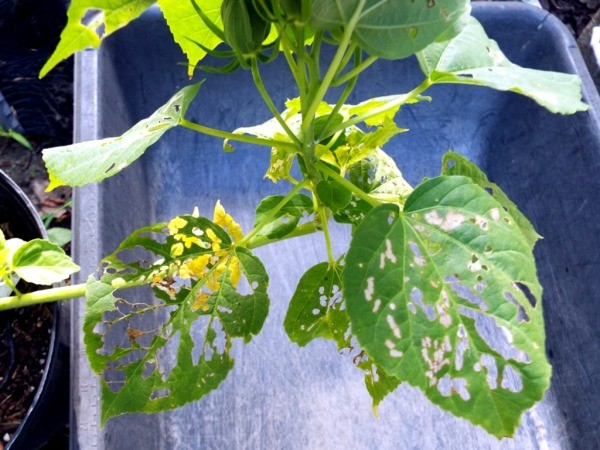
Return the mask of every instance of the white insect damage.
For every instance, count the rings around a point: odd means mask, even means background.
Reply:
[[[450,211],[442,218],[437,211],[432,211],[425,214],[424,217],[427,223],[436,226],[440,228],[444,231],[451,231],[455,229],[461,225],[465,220],[465,215],[451,211]]]
[[[422,339],[422,357],[427,364],[429,369],[425,372],[425,376],[430,380],[429,385],[430,387],[435,385],[438,381],[437,374],[443,367],[450,364],[450,359],[446,357],[446,353],[451,352],[452,348],[449,336],[446,335],[442,341],[436,339],[432,341],[430,337],[426,337]],[[434,354],[430,355],[430,354],[432,349]]]

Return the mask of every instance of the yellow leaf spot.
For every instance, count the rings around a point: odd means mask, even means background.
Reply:
[[[171,251],[170,253],[172,257],[176,258],[182,255],[184,250],[184,245],[180,242],[175,244],[171,247]]]
[[[196,299],[192,305],[192,310],[197,311],[195,310],[202,309],[205,313],[209,308],[209,304],[208,306],[207,302],[210,296],[209,294],[202,292],[198,292],[196,295]]]
[[[171,220],[167,226],[168,229],[171,235],[175,235],[178,231],[187,225],[187,221],[184,219],[178,216]]]
[[[235,242],[240,241],[243,237],[243,233],[241,228],[225,210],[219,201],[217,201],[214,211],[214,216],[213,221],[217,224],[224,228],[233,239]]]

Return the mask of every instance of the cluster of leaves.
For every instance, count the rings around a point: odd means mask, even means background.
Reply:
[[[419,388],[435,404],[482,427],[495,436],[512,436],[523,412],[542,397],[549,384],[550,367],[546,361],[541,296],[532,250],[538,235],[516,206],[473,164],[451,151],[444,158],[441,174],[412,188],[382,147],[394,136],[405,131],[393,122],[401,106],[429,99],[421,94],[432,85],[442,83],[470,84],[523,94],[553,112],[568,114],[588,109],[581,101],[580,82],[575,76],[520,68],[509,61],[471,15],[468,0],[437,0],[433,2],[358,0],[211,0],[206,2],[157,0],[177,41],[189,58],[190,74],[206,52],[232,59],[217,71],[228,72],[239,67],[250,69],[254,83],[274,117],[263,124],[227,132],[187,121],[184,114],[201,85],[186,86],[152,115],[121,136],[46,150],[44,156],[53,186],[64,184],[75,186],[100,181],[125,169],[170,128],[182,126],[225,139],[224,148],[229,151],[236,140],[269,147],[272,156],[265,177],[294,185],[287,195],[267,197],[258,205],[253,229],[246,236],[218,204],[213,220],[192,215],[136,231],[106,260],[103,276],[88,281],[85,339],[92,368],[102,375],[103,419],[127,412],[152,412],[172,408],[202,397],[220,383],[232,367],[230,349],[235,336],[248,342],[262,327],[268,308],[266,272],[250,249],[279,240],[323,230],[327,260],[307,270],[292,297],[284,326],[291,340],[303,346],[315,338],[332,339],[365,374],[366,385],[375,405],[404,381]],[[43,74],[63,58],[102,39],[138,16],[152,1],[79,0],[71,2],[69,21],[56,51],[43,70]],[[416,54],[425,80],[408,93],[366,100],[356,105],[345,104],[360,75],[379,58],[400,59]],[[281,112],[268,95],[258,67],[280,54],[285,57],[300,93]],[[328,221],[351,224],[352,240],[346,255],[333,256]],[[115,292],[150,284],[154,297],[142,301],[117,297]],[[323,101],[331,86],[345,86],[335,105]],[[332,44],[335,54],[322,73],[321,47]],[[98,12],[87,25],[81,20],[90,9]],[[297,166],[303,178],[294,179],[292,167]],[[232,50],[213,50],[224,41]]]

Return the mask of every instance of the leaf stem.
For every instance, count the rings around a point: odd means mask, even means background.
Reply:
[[[311,126],[315,114],[319,105],[329,88],[331,83],[339,69],[350,43],[351,37],[355,27],[361,16],[366,0],[360,0],[356,9],[349,21],[345,29],[333,59],[316,93],[313,97],[304,117],[302,127],[304,131]]]
[[[330,234],[329,232],[327,215],[324,207],[319,207],[319,215],[325,239],[327,249],[328,259],[330,266],[334,267],[336,263],[335,256],[334,258],[333,252]]]
[[[332,86],[338,86],[356,77],[363,71],[376,62],[378,58],[374,56],[370,56],[358,65],[341,76],[337,78],[332,81]]]
[[[251,71],[254,82],[265,103],[277,121],[289,137],[300,147],[302,144],[296,135],[291,130],[285,121],[281,116],[265,87],[258,68],[258,64],[256,58],[252,58],[251,63]]]
[[[320,171],[328,176],[347,189],[359,198],[365,201],[373,206],[377,206],[383,203],[373,198],[353,184],[334,170],[329,167],[325,164],[320,161],[315,164]]]
[[[246,244],[246,248],[252,249],[289,239],[314,233],[320,230],[315,221],[311,221],[299,225],[290,233],[280,238],[272,239],[268,237],[263,235],[255,236],[251,241]]]
[[[269,212],[238,244],[236,245],[240,246],[244,246],[267,224],[274,218],[281,209],[289,202],[291,198],[308,185],[311,182],[308,180],[303,180],[303,181],[294,186],[286,196],[272,209]]]
[[[270,147],[286,148],[298,150],[297,145],[293,143],[271,139],[267,139],[246,135],[228,132],[221,130],[212,128],[192,122],[182,118],[179,123],[179,125],[198,132],[208,135],[225,139],[241,142],[253,144]]]
[[[381,106],[372,109],[366,113],[355,116],[344,122],[328,130],[328,135],[323,137],[325,138],[332,135],[338,131],[343,130],[349,127],[365,121],[372,117],[382,114],[389,110],[402,105],[417,97],[428,88],[432,85],[431,81],[427,77],[424,81],[411,91]]]
[[[76,285],[64,286],[55,288],[45,289],[19,295],[0,298],[0,311],[16,308],[58,301],[78,298],[84,296],[86,292],[86,284],[78,284]]]

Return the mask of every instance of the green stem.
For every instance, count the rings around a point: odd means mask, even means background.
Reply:
[[[336,263],[333,253],[332,245],[328,225],[328,220],[325,208],[321,207],[319,209],[319,216],[321,221],[322,229],[324,233],[327,250],[329,264],[333,267]]]
[[[360,17],[365,4],[366,0],[360,0],[360,1],[354,13],[350,19],[345,29],[333,59],[316,93],[313,97],[303,120],[303,132],[312,125],[312,121],[319,105],[329,88],[331,83],[339,69],[342,61],[343,61],[350,44],[352,34],[357,23]]]
[[[320,161],[316,163],[316,167],[322,172],[347,189],[359,198],[365,201],[371,205],[375,207],[381,204],[381,202],[373,198],[336,172],[336,171],[330,168],[324,163]]]
[[[355,67],[340,77],[333,80],[332,82],[332,86],[338,86],[358,76],[362,72],[374,63],[378,58],[374,56],[370,56],[360,64]]]
[[[308,185],[311,182],[308,180],[304,180],[293,187],[287,195],[272,209],[269,212],[239,243],[236,244],[239,246],[244,246],[267,224],[273,220],[281,209],[289,202],[291,198]]]
[[[293,231],[281,238],[273,239],[266,237],[268,236],[261,235],[257,236],[249,242],[247,244],[245,248],[252,249],[289,239],[314,233],[315,232],[320,231],[320,229],[314,221],[311,221],[298,225]]]
[[[323,137],[325,138],[332,135],[338,131],[343,130],[349,127],[365,121],[372,117],[382,114],[392,109],[402,105],[415,98],[431,86],[431,82],[428,77],[418,86],[408,93],[400,96],[394,100],[390,101],[379,107],[370,110],[363,114],[355,116],[348,120],[328,130],[328,135]]]
[[[302,144],[296,135],[291,130],[285,121],[281,116],[265,87],[258,68],[258,64],[256,58],[253,58],[251,64],[251,70],[254,82],[265,103],[277,121],[289,137],[300,147]]]
[[[298,146],[293,143],[271,139],[267,139],[246,135],[228,132],[212,128],[206,126],[191,122],[185,119],[180,119],[179,125],[198,132],[208,135],[225,139],[241,142],[265,146],[270,147],[287,148],[295,150],[298,150]]]
[[[19,295],[0,298],[0,311],[5,310],[39,304],[57,301],[73,299],[83,297],[86,292],[86,284],[79,284],[77,285],[73,285],[41,290],[29,293]]]

